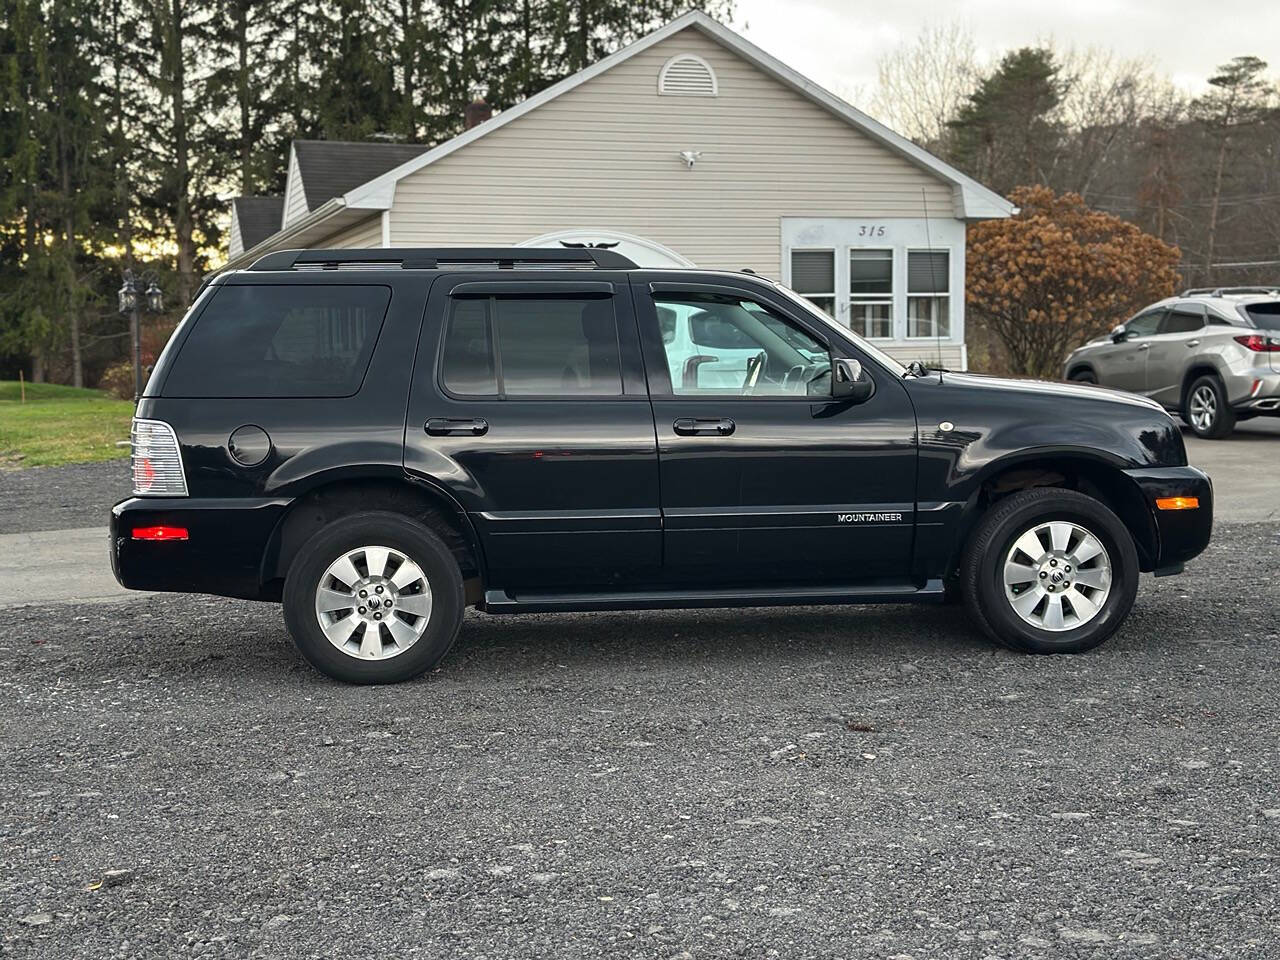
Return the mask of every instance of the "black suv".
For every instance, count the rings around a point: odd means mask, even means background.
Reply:
[[[282,601],[288,628],[305,657],[330,676],[361,683],[398,682],[438,664],[456,639],[467,604],[489,613],[962,599],[983,631],[1006,645],[1032,652],[1077,652],[1100,644],[1118,628],[1134,603],[1139,571],[1174,573],[1208,544],[1212,514],[1210,481],[1188,464],[1179,428],[1152,401],[1093,388],[1007,381],[900,365],[780,285],[748,273],[642,269],[608,250],[384,249],[280,252],[208,282],[165,349],[139,404],[133,432],[134,494],[111,511],[111,555],[116,577],[127,587]]]

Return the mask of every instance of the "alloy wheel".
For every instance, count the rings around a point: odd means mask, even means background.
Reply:
[[[421,638],[430,620],[432,601],[430,586],[421,568],[403,552],[384,546],[362,546],[348,551],[330,564],[315,587],[315,613],[322,631],[333,646],[351,657],[366,660],[385,660],[403,653]]]
[[[1192,392],[1189,403],[1189,415],[1193,426],[1197,431],[1204,432],[1211,430],[1217,417],[1217,398],[1212,388],[1207,385],[1201,385]]]
[[[1038,523],[1015,539],[1006,556],[1003,569],[1003,581],[1005,596],[1018,617],[1037,629],[1060,632],[1076,629],[1094,619],[1105,605],[1112,583],[1111,559],[1100,539],[1085,527],[1071,521],[1055,520]]]

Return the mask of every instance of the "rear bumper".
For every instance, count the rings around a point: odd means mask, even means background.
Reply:
[[[113,505],[110,520],[110,556],[113,573],[123,587],[137,590],[202,593],[251,599],[273,599],[263,595],[263,561],[275,529],[290,502],[286,499],[225,500],[184,498],[130,498]],[[173,526],[187,529],[187,540],[151,541],[132,539],[135,527]]]
[[[1231,406],[1238,411],[1250,411],[1267,414],[1280,413],[1280,372],[1269,367],[1252,367],[1232,373],[1227,379],[1226,388]]]
[[[1207,546],[1211,537],[1213,517],[1213,496],[1211,479],[1203,472],[1193,466],[1133,469],[1125,471],[1138,487],[1151,515],[1155,534],[1155,548],[1152,567],[1156,572],[1175,572],[1182,564],[1200,554]],[[1157,508],[1157,500],[1177,497],[1196,498],[1200,505],[1194,509],[1164,510]]]

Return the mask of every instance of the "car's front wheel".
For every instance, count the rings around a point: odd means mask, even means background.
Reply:
[[[1136,549],[1127,528],[1104,503],[1078,492],[1055,487],[1021,491],[997,503],[980,521],[969,542],[961,570],[967,607],[976,623],[995,640],[1015,649],[1036,653],[1079,653],[1097,646],[1110,637],[1128,615],[1135,599],[1139,572]]]
[[[331,677],[352,683],[371,684],[399,682],[425,673],[444,657],[458,635],[465,606],[462,580],[458,565],[447,546],[432,531],[398,513],[370,512],[348,516],[323,528],[302,546],[289,570],[284,587],[284,610],[287,627],[301,653],[317,668]]]

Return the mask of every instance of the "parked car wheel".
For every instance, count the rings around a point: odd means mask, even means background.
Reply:
[[[448,653],[459,632],[465,605],[461,573],[449,549],[434,532],[400,515],[382,511],[350,515],[323,528],[302,546],[286,577],[283,600],[286,624],[300,652],[323,673],[340,680],[362,684],[394,683],[415,677],[434,667]]]
[[[1069,382],[1074,382],[1092,384],[1098,384],[1097,378],[1093,371],[1088,369],[1080,369],[1072,372],[1069,378]]]
[[[1207,439],[1220,439],[1229,436],[1235,427],[1236,417],[1229,404],[1223,384],[1217,376],[1205,375],[1194,381],[1187,390],[1184,400],[1182,415],[1183,419],[1197,436]]]
[[[1078,492],[1053,487],[1022,491],[997,503],[980,521],[969,542],[962,568],[967,607],[976,623],[993,639],[1014,649],[1035,653],[1079,653],[1097,646],[1110,637],[1129,614],[1137,592],[1138,560],[1132,537],[1118,517],[1102,502]]]

